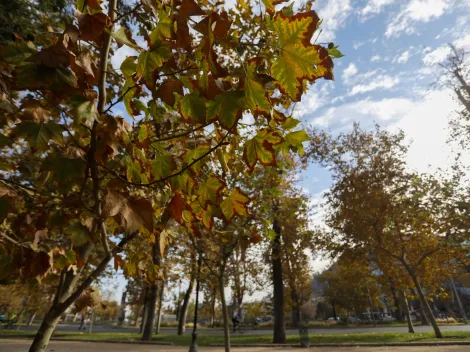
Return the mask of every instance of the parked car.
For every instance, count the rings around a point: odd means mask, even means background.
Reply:
[[[4,313],[0,313],[0,321],[3,321],[5,317],[5,314]]]
[[[328,321],[338,321],[341,319],[338,317],[334,318],[336,317],[331,317],[326,320]]]
[[[361,320],[355,317],[348,317],[348,322],[350,323],[357,324],[361,323]]]

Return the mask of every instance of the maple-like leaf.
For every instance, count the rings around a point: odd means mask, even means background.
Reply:
[[[202,124],[206,122],[206,105],[204,99],[194,93],[188,94],[183,97],[180,102],[180,108],[179,108],[181,116],[184,121],[195,124]]]
[[[22,103],[22,110],[18,117],[22,120],[31,120],[39,123],[48,121],[51,115],[50,111],[49,111],[44,107],[42,105],[38,100],[28,99]]]
[[[65,233],[71,236],[71,241],[74,246],[81,246],[88,242],[93,240],[93,237],[88,228],[84,225],[77,219],[75,219],[64,229],[64,233]]]
[[[149,200],[141,198],[135,198],[125,193],[120,192],[111,189],[107,189],[104,197],[103,216],[106,217],[113,217],[117,218],[119,224],[125,228],[130,233],[138,230],[142,227],[146,228],[149,232],[153,231],[153,223],[154,213],[152,205]]]
[[[270,129],[261,129],[257,135],[246,143],[244,149],[244,154],[243,158],[250,169],[253,170],[257,162],[260,161],[263,165],[267,166],[271,165],[276,165],[276,161],[275,150],[274,146],[281,143],[283,140],[280,134]]]
[[[167,43],[159,43],[159,45],[155,45],[153,49],[148,51],[144,51],[139,55],[136,69],[137,75],[143,77],[144,81],[148,88],[152,89],[155,85],[155,79],[154,74],[163,64],[166,61],[172,56],[171,51]]]
[[[173,107],[175,103],[175,99],[174,92],[182,96],[184,94],[183,89],[183,85],[181,81],[177,79],[168,79],[162,83],[159,87],[156,92],[156,96],[162,99],[162,101],[169,105],[169,106]]]
[[[236,215],[244,216],[248,215],[248,208],[247,206],[251,199],[237,186],[230,194],[230,195],[225,198],[220,205],[221,210],[225,220],[228,222]]]
[[[228,91],[218,94],[214,101],[209,101],[207,104],[207,117],[209,121],[213,121],[217,120],[220,122],[221,126],[228,130],[231,130],[242,115],[243,110],[245,107],[245,95],[243,91],[237,90],[235,91]]]
[[[176,163],[172,155],[161,155],[156,157],[151,162],[151,172],[155,179],[160,179],[169,176],[176,168]]]
[[[314,11],[310,11],[292,16],[286,16],[281,13],[277,13],[273,20],[273,27],[278,36],[278,41],[279,55],[275,60],[271,67],[271,74],[276,80],[277,87],[284,93],[288,94],[293,101],[300,101],[303,89],[302,85],[304,80],[312,82],[319,78],[333,79],[333,72],[332,74],[333,63],[326,49],[319,45],[312,45],[310,42],[313,34],[317,27],[319,20],[318,16]]]
[[[211,146],[207,145],[202,145],[186,152],[183,157],[183,161],[187,164],[191,164],[192,163],[196,160],[202,157],[209,152]],[[197,173],[201,167],[204,162],[204,158],[200,160],[196,162],[195,162],[191,169]]]
[[[271,105],[268,99],[268,93],[264,86],[268,81],[269,76],[265,75],[261,75],[256,72],[256,69],[259,64],[259,60],[251,60],[246,67],[246,75],[242,81],[248,107],[249,107],[253,114],[260,113],[269,116],[271,109]]]
[[[156,43],[156,42],[171,38],[172,32],[172,24],[173,24],[172,20],[165,10],[161,9],[158,13],[158,22],[155,28],[149,35],[150,46]]]
[[[198,194],[198,198],[199,202],[203,208],[206,208],[209,203],[214,205],[218,204],[218,199],[221,191],[225,186],[224,182],[220,178],[213,175],[208,178],[200,188]]]
[[[273,15],[275,12],[275,6],[282,3],[288,1],[286,0],[262,0],[267,12],[271,15]]]
[[[307,133],[304,130],[292,132],[286,134],[284,142],[282,144],[282,149],[285,154],[286,154],[291,150],[300,154],[303,154],[304,149],[303,148],[303,142],[306,142],[310,140],[309,135],[308,137]]]
[[[131,48],[137,50],[135,51],[139,51],[143,50],[141,49],[132,37],[132,32],[128,30],[123,27],[121,27],[115,32],[110,35],[117,41],[119,47],[123,46],[121,45],[126,45]]]
[[[182,214],[184,210],[188,207],[187,203],[181,195],[180,193],[176,193],[169,203],[166,209],[166,211],[170,217],[174,219],[179,222],[181,222],[182,218]]]
[[[15,126],[10,137],[18,137],[22,138],[26,140],[30,146],[33,152],[38,150],[41,151],[46,150],[50,141],[53,140],[62,143],[63,141],[63,137],[62,133],[64,132],[63,128],[58,124],[52,121],[45,122],[41,123],[37,123],[33,121],[23,121]]]

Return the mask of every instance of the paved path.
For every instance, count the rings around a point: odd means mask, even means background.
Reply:
[[[310,334],[340,334],[383,332],[408,332],[407,327],[371,327],[363,328],[359,327],[355,328],[349,328],[308,329]],[[140,329],[132,328],[115,328],[107,326],[95,326],[93,328],[93,332],[131,332],[138,333]],[[470,331],[470,325],[442,325],[440,327],[442,331]],[[223,331],[218,329],[202,329],[198,331],[200,335],[223,335]],[[57,331],[78,331],[78,325],[72,325],[62,324],[57,326]],[[255,330],[247,329],[245,335],[268,335],[272,333],[272,330]],[[429,332],[433,331],[431,326],[415,326],[415,332]],[[167,328],[163,328],[161,333],[176,334],[176,329]],[[36,326],[31,326],[29,327],[21,327],[21,330],[26,330],[35,331],[39,328]],[[298,334],[298,330],[292,330],[290,329],[285,331],[287,335],[294,335]],[[191,335],[192,329],[188,328],[186,331],[186,335]]]
[[[52,341],[45,352],[90,352],[94,351],[107,352],[187,352],[189,347],[173,347],[149,345],[135,345],[111,343],[76,342]],[[343,352],[469,352],[469,346],[443,346],[431,347],[427,346],[425,347],[374,347],[370,348],[362,347],[335,347],[334,349],[327,347],[303,349],[300,351],[311,352],[330,352],[334,351]],[[0,352],[27,352],[32,341],[24,340],[2,339],[0,342]],[[233,348],[233,352],[267,352],[271,351],[286,352],[299,352],[299,348],[277,348],[273,347],[265,348],[244,348]],[[223,348],[213,348],[207,347],[198,349],[202,352],[222,352]]]

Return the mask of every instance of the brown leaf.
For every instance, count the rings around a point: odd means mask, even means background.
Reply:
[[[173,93],[175,92],[179,94],[179,95],[183,95],[184,94],[183,89],[183,85],[181,81],[177,79],[168,79],[160,85],[156,92],[156,96],[161,98],[165,103],[171,106],[174,106],[175,102],[175,97]]]
[[[33,245],[32,249],[33,248],[37,249],[38,247],[38,245],[41,239],[47,239],[48,237],[48,229],[43,229],[41,230],[36,231],[34,238]]]
[[[168,205],[166,209],[166,211],[170,216],[172,218],[179,222],[181,221],[182,217],[182,212],[188,207],[187,203],[179,193],[178,194],[177,192]]]
[[[85,52],[81,52],[78,56],[74,56],[70,58],[70,63],[72,71],[76,74],[76,76],[80,78],[84,76],[86,77],[86,82],[90,85],[96,82],[98,75],[98,69],[96,65],[89,54]]]
[[[132,197],[128,194],[109,189],[107,189],[104,199],[103,216],[106,217],[114,217],[121,226],[129,232],[134,232],[138,230],[142,227],[144,227],[151,232],[153,231],[153,223],[154,213],[152,205],[150,201],[146,199],[140,198],[137,199]]]
[[[119,268],[119,267],[123,268],[124,261],[120,255],[115,255],[114,258],[114,268],[116,272]]]
[[[28,99],[23,102],[21,106],[22,110],[19,115],[20,120],[32,120],[39,123],[48,121],[51,115],[49,111],[43,107],[39,101],[32,99]]]
[[[87,41],[94,41],[97,45],[101,45],[103,41],[105,28],[111,25],[111,21],[109,17],[102,13],[97,13],[93,15],[87,14],[80,14],[77,16],[80,30],[81,34],[80,39]]]

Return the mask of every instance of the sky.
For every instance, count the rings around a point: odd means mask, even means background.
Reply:
[[[444,88],[431,89],[431,83],[435,81],[439,63],[445,59],[449,52],[448,42],[470,50],[470,0],[318,0],[313,7],[324,21],[318,42],[334,42],[345,56],[335,62],[335,82],[317,81],[296,109],[295,115],[306,124],[329,131],[334,134],[351,131],[354,122],[359,122],[362,128],[371,129],[376,124],[390,131],[402,129],[411,145],[407,159],[408,167],[417,171],[434,173],[439,167],[444,169],[450,165],[453,153],[447,142],[449,118],[459,107],[451,92]],[[317,165],[311,165],[301,178],[301,187],[311,196],[312,204],[321,204],[322,194],[332,185],[329,172]],[[314,270],[321,270],[328,262],[317,257],[313,262]],[[313,223],[321,223],[322,215],[321,210],[312,219]]]
[[[334,134],[351,130],[354,122],[359,122],[362,128],[371,129],[375,124],[392,131],[402,128],[408,140],[412,142],[407,161],[410,168],[423,172],[435,172],[437,168],[444,168],[451,164],[452,150],[446,143],[448,136],[447,128],[449,116],[459,108],[450,91],[443,88],[431,89],[430,84],[434,81],[438,63],[443,61],[449,52],[448,43],[452,43],[470,50],[470,0],[317,0],[313,7],[323,21],[322,30],[317,42],[321,43],[334,42],[345,56],[335,62],[335,81],[317,81],[297,105],[294,115],[306,124],[329,131]],[[300,186],[312,197],[312,204],[321,204],[321,195],[331,186],[331,179],[328,171],[316,165],[311,165],[300,179]],[[113,66],[118,69],[125,56],[136,54],[133,50],[123,46],[112,59]],[[315,270],[321,270],[327,262],[318,257],[312,263]],[[321,213],[311,218],[316,223],[321,222]]]

